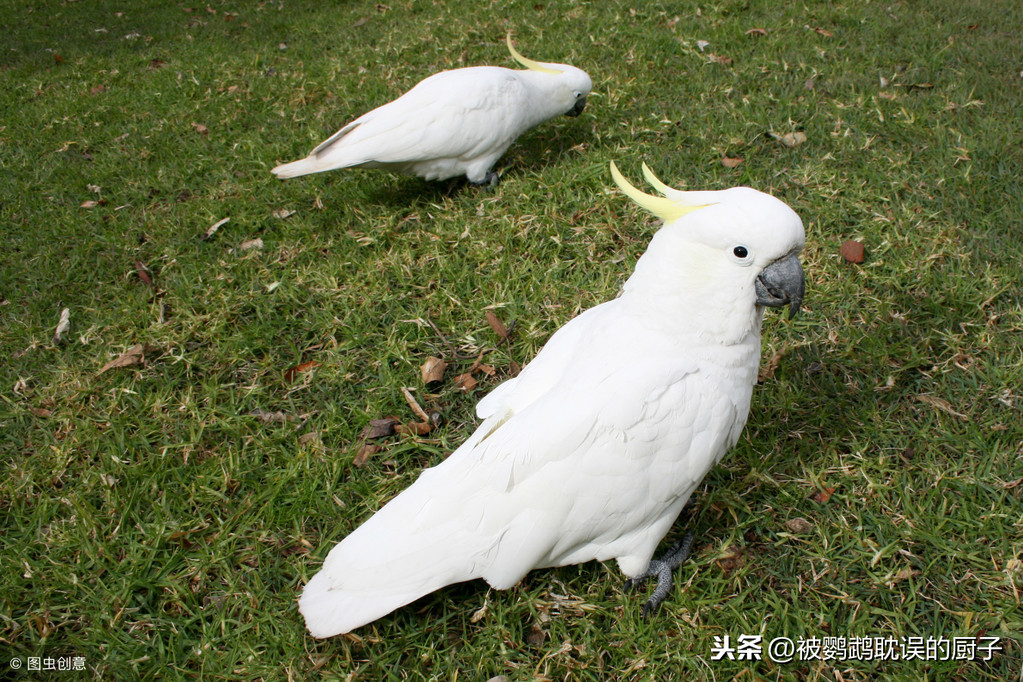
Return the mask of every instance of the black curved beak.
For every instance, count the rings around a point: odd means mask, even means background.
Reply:
[[[755,289],[757,297],[757,304],[769,307],[789,306],[788,318],[792,319],[799,310],[805,291],[805,277],[797,255],[793,254],[768,266],[760,273],[755,282]]]
[[[573,107],[566,115],[572,117],[576,117],[580,115],[583,111],[585,107],[586,101],[586,97],[582,97],[577,100]]]

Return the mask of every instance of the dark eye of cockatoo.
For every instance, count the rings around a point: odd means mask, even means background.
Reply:
[[[731,253],[739,265],[746,266],[753,262],[753,256],[750,250],[746,246],[738,245],[733,248]]]

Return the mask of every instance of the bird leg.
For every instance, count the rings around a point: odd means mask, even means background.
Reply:
[[[483,179],[478,182],[470,181],[470,184],[479,187],[484,187],[487,189],[493,189],[499,184],[500,178],[499,174],[492,170],[489,170]]]
[[[654,592],[644,605],[641,614],[646,617],[660,606],[670,593],[673,584],[672,571],[680,565],[689,556],[694,537],[692,531],[688,531],[685,537],[670,547],[668,551],[658,559],[652,560],[646,572],[641,575],[626,581],[625,588],[631,591],[648,579],[656,576],[657,582]]]

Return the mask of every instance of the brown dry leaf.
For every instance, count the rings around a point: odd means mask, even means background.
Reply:
[[[99,372],[101,374],[111,369],[129,366],[137,364],[141,361],[144,350],[142,344],[137,344],[124,352],[115,359],[110,361],[103,366]]]
[[[149,269],[145,264],[136,259],[135,264],[136,272],[140,280],[152,288],[154,284],[152,277],[150,274]]]
[[[813,27],[811,30],[827,38],[833,37],[833,33],[825,29],[818,27]],[[809,28],[811,27],[806,27]]]
[[[818,503],[822,504],[827,502],[836,490],[836,487],[828,487],[816,493],[813,497],[813,500]]]
[[[732,65],[734,60],[730,57],[718,55],[711,53],[709,56],[711,61],[727,66]]]
[[[521,366],[515,360],[510,360],[509,365],[509,370],[512,377],[516,377],[521,371]]]
[[[902,569],[892,577],[887,586],[891,588],[898,583],[920,574],[920,571],[907,566]]]
[[[357,453],[353,461],[353,465],[357,468],[362,468],[371,455],[375,454],[381,450],[381,446],[371,443],[363,443]]]
[[[86,200],[80,204],[80,207],[85,208],[94,208],[100,205],[100,201],[94,200]]]
[[[195,130],[197,132],[202,135],[208,135],[209,131],[208,127],[202,124],[193,122],[191,125]]]
[[[421,367],[421,375],[424,383],[428,385],[437,383],[442,381],[447,364],[443,359],[430,355]]]
[[[31,407],[29,409],[30,413],[37,417],[42,418],[46,418],[52,416],[52,411],[45,408]]]
[[[474,369],[478,370],[491,377],[496,374],[496,368],[491,365],[485,364],[478,364],[474,365]]]
[[[318,447],[322,445],[319,434],[314,431],[306,433],[299,437],[298,442],[301,445],[310,445],[314,447]]]
[[[725,156],[721,158],[721,163],[724,167],[729,168],[735,168],[744,163],[745,158],[739,157],[731,157]]]
[[[480,621],[487,615],[488,611],[488,602],[485,598],[484,604],[478,610],[474,612],[470,618],[470,622],[474,624]],[[492,682],[494,678],[487,682]]]
[[[545,642],[546,634],[538,624],[534,624],[526,635],[525,638],[525,643],[530,646],[535,647],[539,647]]]
[[[363,439],[368,440],[384,438],[388,437],[394,434],[396,425],[401,424],[399,419],[392,417],[378,419],[373,419],[363,430],[360,435]]]
[[[506,340],[509,335],[508,329],[492,310],[486,309],[485,314],[488,323],[501,340]]]
[[[282,411],[273,412],[259,408],[257,408],[250,411],[248,414],[265,423],[284,423],[297,420],[297,418]]]
[[[99,94],[108,90],[106,86],[101,84],[97,84],[90,89],[90,94],[93,95]]]
[[[768,33],[767,29],[763,28],[752,28],[745,32],[746,35],[761,36],[766,36]]]
[[[777,351],[769,358],[767,362],[760,370],[758,377],[758,384],[773,378],[780,362],[789,349],[787,345],[783,345],[783,347]]]
[[[65,59],[59,54],[57,53],[53,53],[53,57],[56,64],[61,64],[65,63]]]
[[[964,421],[969,421],[968,415],[956,411],[950,402],[942,398],[925,394],[916,396],[917,400]]]
[[[430,422],[430,416],[423,409],[416,400],[409,389],[403,386],[401,389],[403,396],[413,412],[418,417],[424,422]]]
[[[290,382],[299,374],[310,370],[321,365],[318,361],[313,360],[307,362],[301,363],[285,371],[284,375],[284,379],[286,382]]]
[[[744,550],[736,546],[732,545],[726,549],[724,555],[716,559],[716,563],[721,570],[727,575],[743,567],[745,564]]]
[[[52,339],[52,344],[55,345],[59,344],[62,340],[63,334],[67,332],[69,328],[69,323],[70,313],[68,308],[63,308],[60,314],[59,320]]]
[[[261,238],[257,238],[253,239],[244,241],[238,246],[241,251],[246,251],[254,249],[261,250],[264,246],[263,242]]]
[[[230,218],[228,217],[220,220],[210,226],[200,238],[200,239],[204,241],[210,239],[217,230],[223,225],[228,222],[229,222]]]
[[[155,58],[150,61],[148,68],[150,70],[157,70],[165,65],[165,61],[159,58]]]
[[[297,212],[293,210],[283,209],[273,210],[271,215],[278,219],[285,219],[295,214]]]
[[[432,424],[428,422],[420,422],[422,423],[399,424],[394,427],[396,433],[420,436],[429,434],[433,428]]]
[[[455,385],[460,389],[464,391],[469,391],[475,388],[478,384],[477,380],[469,373],[465,373],[459,375],[454,378]]]
[[[814,527],[813,524],[804,518],[800,517],[796,517],[785,522],[785,526],[791,533],[806,533],[812,531]]]
[[[783,135],[771,132],[770,135],[784,146],[791,148],[801,145],[808,139],[804,132],[795,132],[783,134]]]

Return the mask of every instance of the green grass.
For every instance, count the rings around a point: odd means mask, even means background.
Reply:
[[[111,679],[571,679],[1007,680],[1021,676],[1023,560],[1023,303],[1020,292],[1023,68],[1018,49],[1023,10],[1014,2],[894,2],[539,3],[285,2],[135,3],[90,1],[0,5],[0,421],[0,666],[15,657],[84,656],[88,677]],[[577,312],[614,296],[656,227],[610,187],[610,159],[637,181],[642,160],[677,187],[717,189],[746,183],[792,204],[807,225],[805,310],[792,324],[771,313],[765,325],[765,359],[777,355],[777,371],[757,389],[745,437],[695,496],[695,552],[657,616],[641,618],[642,594],[624,594],[617,566],[593,564],[534,572],[512,590],[494,593],[479,581],[443,590],[347,636],[318,642],[306,634],[294,600],[333,543],[472,433],[474,403]],[[503,183],[491,193],[372,171],[341,172],[279,182],[268,169],[300,156],[342,124],[440,69],[479,64],[512,65],[501,40],[509,29],[527,57],[578,64],[593,76],[595,92],[583,117],[545,124],[524,136],[500,162]],[[1001,637],[1004,650],[988,661],[709,661],[714,637]],[[402,386],[447,421],[428,437],[393,439],[361,469],[353,466],[360,432],[370,419],[391,415],[412,421]],[[433,394],[422,385],[418,368],[429,355],[445,355],[459,373],[480,353],[499,372],[465,395],[448,380]],[[837,248],[847,238],[864,242],[868,257],[859,267],[842,262]],[[100,373],[106,363],[137,343],[147,349],[141,363]],[[484,318],[487,307],[516,327],[511,343],[502,345]],[[62,308],[70,310],[70,329],[58,345],[52,339]],[[281,411],[293,420],[267,424],[250,415],[253,410]],[[771,134],[806,133],[804,145],[784,148]],[[231,218],[210,239],[199,237],[221,218]],[[152,272],[153,288],[137,274],[136,261]],[[242,251],[241,242],[259,237],[264,248]],[[736,169],[721,165],[722,156],[744,158]]]

